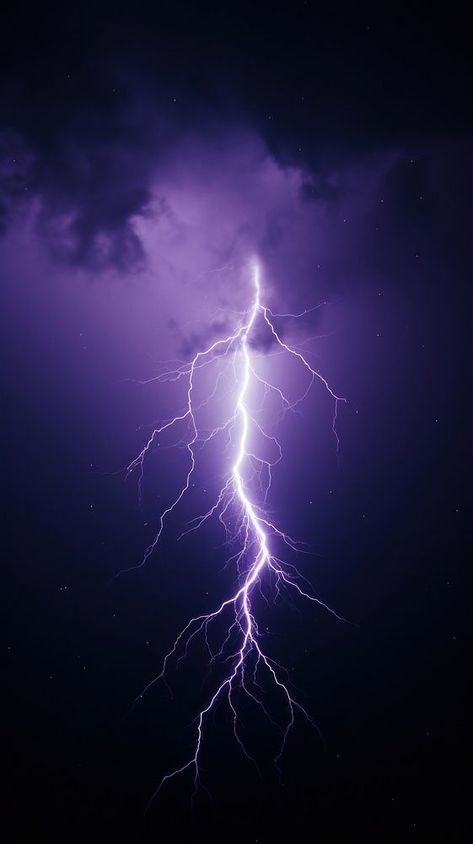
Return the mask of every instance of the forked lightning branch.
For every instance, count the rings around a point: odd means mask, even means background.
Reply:
[[[287,590],[342,619],[320,599],[294,565],[283,559],[299,549],[299,544],[278,526],[265,509],[272,478],[272,468],[282,459],[283,447],[275,436],[266,432],[250,402],[252,389],[257,387],[263,393],[263,401],[271,394],[283,412],[292,409],[304,399],[313,385],[317,384],[328,393],[333,403],[332,428],[338,452],[336,424],[339,404],[346,400],[337,395],[323,376],[313,368],[299,348],[286,342],[277,327],[277,317],[297,318],[300,314],[275,314],[265,305],[258,262],[251,266],[251,298],[234,331],[218,339],[194,356],[191,361],[159,375],[156,380],[182,382],[185,402],[182,412],[155,428],[141,451],[127,468],[127,473],[138,472],[140,493],[147,460],[164,431],[184,428],[187,465],[178,494],[159,515],[157,530],[138,567],[143,566],[157,547],[169,515],[176,510],[190,489],[200,453],[214,439],[226,436],[236,444],[233,462],[211,507],[187,526],[185,533],[199,528],[212,517],[221,521],[230,549],[227,562],[234,563],[235,586],[212,611],[199,614],[189,620],[164,658],[160,673],[141,691],[140,698],[159,680],[166,681],[172,668],[187,656],[190,643],[201,637],[207,649],[210,667],[218,668],[214,689],[200,712],[196,713],[193,742],[188,757],[163,777],[153,796],[170,780],[188,769],[192,770],[196,791],[200,784],[200,758],[209,715],[220,702],[227,704],[232,720],[235,739],[248,760],[255,761],[244,741],[239,703],[245,695],[270,721],[279,736],[275,761],[279,765],[290,730],[299,716],[313,721],[291,692],[284,668],[275,661],[263,646],[258,627],[258,600],[265,579],[276,596]],[[280,387],[258,373],[252,351],[261,330],[265,330],[280,355],[289,356],[303,371],[306,377],[303,392],[295,401],[288,398]],[[198,411],[211,400],[222,386],[222,372],[213,380],[213,386],[203,401],[196,398],[196,383],[203,373],[226,364],[227,391],[230,383],[232,396],[229,416],[211,429],[200,430]],[[273,456],[257,452],[253,441],[269,443]],[[278,718],[273,717],[267,694],[277,699]]]

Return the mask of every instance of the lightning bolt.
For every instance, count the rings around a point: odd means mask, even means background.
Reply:
[[[250,407],[250,391],[253,384],[263,389],[263,403],[270,393],[279,401],[283,412],[294,409],[305,398],[314,382],[318,381],[333,401],[332,429],[338,455],[339,441],[336,426],[339,404],[346,400],[334,392],[325,378],[313,368],[298,347],[285,343],[274,323],[274,317],[298,318],[306,314],[275,314],[262,302],[259,264],[254,262],[252,268],[253,295],[250,308],[242,315],[235,331],[197,352],[190,362],[179,362],[176,368],[163,372],[151,381],[184,381],[186,385],[186,402],[183,412],[156,427],[140,452],[126,469],[128,474],[137,471],[140,497],[146,460],[163,432],[185,425],[189,434],[185,441],[189,462],[182,486],[174,500],[160,514],[156,534],[136,568],[143,566],[157,547],[168,517],[178,506],[191,487],[199,450],[220,434],[226,434],[229,442],[236,433],[237,444],[235,459],[214,503],[204,514],[193,520],[181,536],[199,528],[213,516],[217,516],[224,528],[229,544],[237,543],[238,549],[228,560],[236,562],[238,578],[235,590],[212,611],[190,619],[164,658],[160,673],[143,689],[137,701],[160,679],[166,683],[170,665],[173,661],[177,664],[186,657],[191,640],[201,637],[208,650],[210,665],[217,663],[222,667],[223,677],[195,719],[195,737],[189,757],[179,766],[164,776],[152,796],[150,803],[168,781],[189,769],[193,770],[195,793],[201,784],[200,759],[207,719],[220,701],[226,698],[232,718],[235,738],[245,756],[257,766],[243,740],[237,698],[242,693],[259,707],[279,732],[280,738],[274,760],[279,768],[289,734],[298,714],[317,728],[307,712],[292,694],[283,668],[263,650],[255,610],[257,592],[263,594],[262,583],[266,575],[274,583],[276,593],[293,590],[296,594],[318,605],[341,621],[345,620],[319,598],[294,566],[284,561],[274,549],[282,543],[294,551],[301,551],[301,544],[277,527],[264,510],[272,478],[272,468],[282,459],[282,448],[276,437],[267,434]],[[251,343],[258,321],[262,321],[281,354],[291,356],[308,374],[308,386],[296,401],[289,400],[280,388],[257,373],[251,349]],[[214,388],[204,401],[198,404],[195,395],[196,378],[202,371],[223,363],[230,367],[230,381],[235,384],[232,413],[223,423],[207,431],[199,430],[197,414],[217,393],[222,377],[222,370],[218,375]],[[253,427],[275,448],[276,456],[273,460],[263,458],[251,450],[250,434]],[[279,699],[285,718],[274,720],[267,704],[265,690],[269,682]],[[255,476],[259,479],[261,496],[256,500],[253,492]],[[213,646],[214,628],[221,632],[219,647]],[[232,512],[235,517],[236,529],[230,530]]]

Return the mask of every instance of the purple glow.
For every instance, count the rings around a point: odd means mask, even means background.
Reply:
[[[344,620],[310,591],[297,569],[278,556],[271,548],[278,541],[294,551],[300,550],[300,544],[275,525],[265,510],[271,485],[272,469],[282,459],[283,449],[276,437],[266,433],[260,420],[268,394],[275,395],[281,406],[282,413],[293,410],[305,398],[314,382],[318,381],[328,393],[334,404],[332,426],[338,454],[339,440],[336,427],[338,405],[345,400],[334,392],[325,378],[311,366],[300,351],[284,342],[274,325],[272,312],[264,303],[258,262],[254,262],[251,271],[253,291],[250,307],[244,310],[233,332],[216,340],[194,356],[188,364],[184,363],[157,376],[156,381],[184,381],[186,388],[186,405],[183,411],[155,428],[141,451],[128,467],[128,474],[138,469],[140,497],[146,459],[151,451],[159,445],[158,439],[163,432],[183,427],[185,431],[182,440],[188,453],[188,467],[184,482],[176,497],[160,514],[158,529],[138,568],[144,565],[156,549],[168,516],[179,505],[191,486],[198,456],[213,439],[225,437],[229,451],[235,435],[237,440],[233,462],[215,501],[205,514],[193,520],[185,533],[196,530],[212,517],[217,516],[225,531],[227,544],[236,548],[227,561],[235,564],[238,575],[236,591],[223,601],[214,611],[192,618],[180,633],[165,658],[160,674],[147,685],[139,698],[159,680],[165,680],[169,661],[177,657],[177,664],[186,656],[190,642],[200,634],[204,638],[211,666],[216,662],[224,666],[224,676],[198,716],[194,749],[189,760],[163,778],[152,799],[168,780],[190,768],[194,769],[195,791],[200,783],[199,757],[207,718],[225,692],[233,718],[234,735],[244,754],[256,764],[239,733],[240,718],[234,696],[239,687],[283,734],[275,762],[279,764],[297,710],[315,727],[308,713],[295,699],[281,676],[282,668],[262,650],[253,599],[256,589],[262,590],[263,578],[271,580],[275,595],[288,588],[330,612],[339,620]],[[297,400],[290,400],[279,387],[259,374],[250,348],[259,320],[269,332],[280,352],[294,358],[309,374],[309,383]],[[208,430],[202,430],[197,419],[197,413],[228,385],[232,408],[228,418]],[[286,721],[282,726],[275,723],[263,701],[262,683],[269,679],[286,702]],[[203,371],[216,369],[212,390],[200,404],[195,398],[196,382]],[[250,440],[254,430],[276,449],[276,458],[272,460],[258,454]],[[209,640],[209,626],[218,621],[223,622],[223,632],[218,649],[213,649]],[[285,314],[280,316],[296,318],[304,314]],[[256,387],[260,397],[250,393]]]
[[[148,463],[147,480],[157,484],[174,517],[187,516],[181,491],[190,484],[188,502],[194,516],[202,499],[203,517],[182,528],[182,534],[211,519],[200,485],[203,479],[217,506],[212,514],[224,521],[233,548],[222,551],[222,562],[241,564],[240,582],[222,586],[214,597],[217,612],[196,619],[177,641],[176,663],[185,655],[187,634],[195,645],[207,630],[216,704],[227,694],[236,732],[243,741],[243,729],[235,712],[242,694],[274,722],[279,756],[294,715],[292,688],[276,663],[262,660],[255,615],[241,616],[245,580],[260,557],[247,513],[249,546],[241,529],[244,503],[235,491],[236,442],[243,424],[237,402],[243,376],[243,331],[255,302],[247,256],[257,254],[263,268],[260,303],[246,345],[252,370],[244,403],[254,411],[247,440],[251,454],[241,464],[241,483],[268,539],[268,558],[246,594],[255,603],[291,593],[318,600],[280,552],[301,553],[305,546],[291,539],[289,532],[304,536],[311,518],[316,536],[323,511],[316,506],[335,465],[337,442],[331,435],[339,399],[328,383],[348,385],[359,401],[361,375],[377,358],[363,346],[373,306],[351,292],[345,303],[340,293],[353,282],[355,258],[370,235],[368,225],[374,198],[394,157],[387,155],[329,176],[338,199],[320,197],[308,199],[303,189],[311,177],[303,168],[279,165],[260,139],[248,132],[229,131],[222,137],[188,137],[153,159],[149,207],[126,221],[141,244],[144,263],[116,267],[112,260],[117,250],[114,231],[94,230],[85,262],[74,262],[80,245],[76,225],[84,211],[70,200],[54,206],[40,193],[19,213],[16,227],[9,230],[1,245],[7,292],[17,313],[19,355],[25,353],[21,337],[28,335],[35,359],[43,352],[42,371],[51,408],[61,399],[63,430],[87,437],[82,466],[114,471],[139,449],[138,458],[130,464],[142,478],[144,462],[158,446],[156,428],[162,428],[163,439],[175,430],[178,449],[174,453],[167,439],[160,454],[177,454],[178,468],[166,462],[159,478]],[[117,519],[112,532],[121,560],[112,572],[136,562],[135,548],[120,548],[121,525]],[[195,381],[189,397],[189,363],[169,365],[156,376],[155,360],[197,360]],[[185,618],[201,611],[203,596],[185,595]],[[227,353],[203,355],[224,337],[229,339]],[[128,392],[137,373],[143,374],[147,389]],[[150,426],[151,436],[143,437],[143,426],[158,415],[165,423]],[[146,560],[161,536],[159,523],[145,554]],[[147,531],[153,518],[143,489]],[[97,569],[109,574],[99,546]],[[207,448],[191,477],[194,444],[197,458]],[[117,422],[115,442],[109,431],[112,412]],[[265,690],[252,685],[255,670]],[[142,536],[143,519],[138,517],[136,536]],[[315,336],[324,338],[316,348],[308,344]],[[203,595],[210,584],[199,574]],[[322,389],[307,394],[315,379]],[[152,514],[167,509],[154,501]],[[38,407],[44,400],[44,389],[38,389]],[[192,422],[186,398],[194,403]],[[219,676],[230,665],[231,678]],[[155,580],[163,578],[157,561]],[[206,717],[199,701],[194,710]],[[223,662],[230,652],[236,655],[229,663]],[[47,226],[48,238],[37,236]],[[307,395],[303,414],[297,411]],[[278,437],[284,442],[285,463]]]

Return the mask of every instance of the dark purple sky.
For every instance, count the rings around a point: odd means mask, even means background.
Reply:
[[[153,11],[103,4],[64,12],[53,7],[11,13],[6,24],[0,104],[0,279],[4,340],[4,492],[11,587],[10,642],[14,805],[32,810],[20,824],[21,839],[31,825],[50,839],[157,840],[163,824],[174,824],[174,840],[221,840],[221,825],[241,842],[279,841],[287,827],[302,842],[307,828],[345,840],[410,840],[443,829],[443,840],[464,841],[462,806],[467,634],[468,478],[473,180],[468,45],[459,17],[376,9],[321,11],[305,2],[286,10],[181,5]],[[178,518],[145,570],[114,581],[116,572],[138,561],[153,532],[158,503],[168,497],[180,458],[151,465],[140,510],[135,485],[117,472],[136,454],[150,425],[181,400],[178,387],[139,387],[130,380],[151,378],[159,360],[187,356],[230,325],[249,299],[246,265],[255,254],[261,262],[264,296],[274,311],[297,311],[326,302],[286,332],[295,343],[309,338],[307,353],[348,404],[340,411],[341,454],[337,467],[328,398],[316,387],[297,417],[282,423],[286,458],[276,473],[271,505],[280,522],[318,552],[300,563],[323,597],[354,625],[341,626],[306,607],[283,607],[271,617],[272,646],[322,728],[324,747],[302,731],[288,751],[285,791],[268,775],[263,785],[252,777],[242,794],[242,777],[250,776],[228,740],[226,718],[217,719],[205,764],[217,808],[202,804],[191,817],[186,787],[172,792],[143,825],[142,808],[159,778],[186,746],[186,705],[201,681],[196,673],[176,681],[182,703],[170,704],[160,690],[127,718],[131,700],[154,673],[167,646],[186,619],[226,588],[217,531],[177,544]],[[281,365],[262,335],[257,351],[271,375]],[[200,479],[213,484],[219,467],[211,459]],[[282,379],[294,390],[299,379],[282,363]],[[198,496],[181,513],[187,519]]]

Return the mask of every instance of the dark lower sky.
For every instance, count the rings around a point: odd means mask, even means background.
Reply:
[[[0,129],[0,270],[4,348],[2,361],[3,491],[8,618],[5,728],[13,756],[5,766],[12,812],[11,840],[239,842],[467,841],[471,774],[468,749],[470,658],[470,425],[473,147],[469,29],[459,4],[435,10],[419,5],[328,5],[299,1],[289,5],[201,3],[22,5],[4,12],[1,36]],[[222,470],[217,451],[204,459],[188,502],[169,521],[155,553],[143,568],[115,577],[140,561],[186,464],[181,449],[152,453],[139,506],[136,481],[120,471],[139,453],[156,420],[170,418],[185,399],[179,384],[136,384],[156,377],[161,360],[187,359],[233,327],[236,313],[248,309],[248,261],[260,261],[264,301],[276,313],[296,313],[321,305],[297,321],[276,319],[283,338],[303,351],[346,403],[338,409],[339,461],[331,428],[332,404],[320,384],[278,430],[284,449],[269,501],[272,516],[315,553],[291,559],[347,624],[299,600],[256,601],[268,651],[287,668],[292,690],[317,723],[321,738],[301,718],[288,741],[281,778],[273,768],[271,737],[247,708],[241,714],[262,770],[259,778],[233,739],[231,717],[223,704],[210,719],[201,763],[204,791],[191,803],[192,777],[186,773],[166,786],[144,816],[148,800],[163,776],[187,758],[196,731],[192,721],[212,687],[204,654],[197,647],[172,675],[173,698],[160,683],[132,708],[135,697],[159,671],[164,654],[187,619],[220,604],[235,581],[216,525],[177,541],[184,524],[207,507]],[[290,390],[305,389],[304,373],[292,371],[261,326],[252,340],[251,353],[260,368]]]

